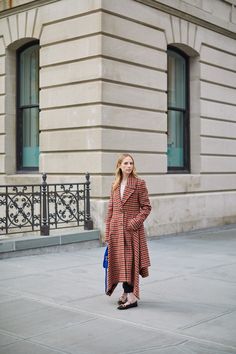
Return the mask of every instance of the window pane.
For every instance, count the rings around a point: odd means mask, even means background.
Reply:
[[[184,137],[183,133],[184,129],[184,115],[182,112],[174,111],[168,111],[168,166],[171,167],[183,167],[184,165]]]
[[[20,169],[38,169],[39,161],[39,44],[34,42],[19,50],[18,55],[18,70],[17,77],[18,81],[17,104],[18,113],[17,136],[17,146],[19,150],[17,158],[17,167]]]
[[[29,109],[24,109],[22,113],[23,132],[23,152],[22,150],[23,156],[23,167],[38,167],[39,157],[39,138],[38,115],[38,108],[31,108]]]
[[[186,59],[177,53],[172,51],[168,51],[168,106],[174,108],[179,108],[186,109],[186,84],[185,86],[186,80]]]
[[[35,45],[28,48],[21,53],[20,60],[20,106],[31,105],[37,105],[39,101],[38,92],[39,83],[38,79],[39,79],[38,69],[39,65],[38,60],[39,54],[38,49],[38,45]]]

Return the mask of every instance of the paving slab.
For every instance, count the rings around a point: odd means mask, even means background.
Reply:
[[[3,302],[0,303],[0,327],[3,322],[7,321],[12,318],[14,319],[14,318],[18,319],[18,318],[27,314],[33,315],[34,312],[37,312],[44,309],[45,305],[39,302],[30,300],[30,299],[19,298],[11,299],[7,301]]]
[[[183,299],[174,299],[174,296],[171,299],[157,298],[150,293],[142,297],[142,301],[140,302],[138,311],[129,311],[129,321],[133,323],[133,324],[137,322],[141,325],[174,332],[183,328],[189,327],[208,320],[213,319],[224,314],[228,314],[232,310],[227,307],[229,306],[217,306],[201,303],[197,303],[187,302]],[[107,306],[102,298],[90,298],[79,301],[75,301],[69,305],[75,307],[81,310],[85,310],[91,313],[94,313],[102,315],[109,315],[110,318],[124,320],[127,318],[127,311],[116,311],[116,304],[114,300],[110,300],[109,306]]]
[[[4,351],[3,348],[20,340],[18,338],[11,335],[0,333],[0,353]]]
[[[89,314],[75,312],[70,310],[52,306],[53,305],[42,304],[43,308],[30,312],[23,314],[16,313],[15,315],[11,314],[10,318],[5,318],[0,324],[0,331],[2,330],[9,333],[25,339],[33,336],[48,332],[53,331],[57,328],[64,328],[70,326],[75,323],[79,323],[86,322],[96,317]],[[27,311],[27,303],[25,308]]]
[[[44,346],[33,343],[26,341],[19,341],[12,344],[0,348],[0,354],[68,354],[68,353],[56,350],[53,348],[48,348]]]
[[[160,348],[169,345],[174,346],[184,341],[181,337],[168,333],[155,331],[131,324],[127,320],[122,321],[112,320],[108,318],[98,318],[94,321],[93,321],[56,331],[51,335],[38,336],[34,340],[38,343],[42,343],[57,349],[63,350],[70,353],[102,354],[107,353],[112,353],[116,354],[121,353],[125,353],[131,351],[137,351],[144,350],[147,352],[151,347]]]
[[[189,276],[178,277],[159,282],[159,285],[151,283],[144,286],[142,292],[148,293],[157,299],[161,301],[166,300],[169,302],[176,301],[182,301],[186,303],[190,303],[192,305],[196,304],[215,305],[221,305],[229,307],[233,307],[236,306],[236,301],[235,284],[228,282],[223,282],[216,279],[208,279],[199,276],[195,275]]]
[[[230,313],[226,313],[218,316],[215,318],[206,320],[199,324],[193,325],[188,328],[184,329],[180,332],[189,335],[193,337],[198,338],[209,340],[213,342],[223,343],[229,346],[236,347],[236,310]]]
[[[8,280],[4,281],[4,286],[12,292],[15,292],[23,294],[26,296],[31,296],[34,298],[47,300],[52,301],[56,301],[60,303],[71,300],[79,299],[80,297],[84,297],[94,295],[95,288],[93,283],[89,283],[82,279],[76,282],[69,279],[63,279],[63,281],[55,275],[49,273],[44,274],[37,274],[37,282],[35,282],[35,276],[28,276],[24,278],[16,279],[12,284],[12,280]],[[100,288],[96,293],[97,295],[101,294],[102,288]],[[68,290],[73,288],[73,291]]]
[[[175,346],[168,346],[160,348],[149,348],[148,353],[149,354],[231,354],[235,353],[234,349],[233,348],[229,348],[227,349],[222,346],[217,346],[212,343],[205,343],[203,344],[198,342],[198,343],[190,341],[183,341],[185,342],[179,344]],[[147,354],[147,351],[141,351],[135,352],[135,354]],[[132,354],[132,352],[129,353]]]
[[[79,249],[57,253],[33,255],[1,260],[0,285],[0,354],[98,354],[102,353],[117,354],[184,354],[231,354],[236,353],[236,232],[236,226],[231,227],[183,234],[158,238],[149,242],[152,265],[149,278],[141,279],[141,299],[137,308],[127,311],[118,311],[116,303],[122,289],[119,285],[111,298],[104,295],[104,271],[102,267],[104,248]]]

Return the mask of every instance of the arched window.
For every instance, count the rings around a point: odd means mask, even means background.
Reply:
[[[32,42],[20,48],[17,52],[17,170],[37,170],[39,165],[39,46],[38,42]]]
[[[167,126],[168,134],[168,168],[169,172],[190,172],[190,153],[189,130],[189,87],[188,83],[189,79],[188,66],[189,68],[188,57],[183,52],[170,46],[167,51],[168,59],[168,122]]]

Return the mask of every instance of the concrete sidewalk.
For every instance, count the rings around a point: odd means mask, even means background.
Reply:
[[[120,286],[111,298],[104,295],[104,273],[102,268],[103,248],[85,249],[74,251],[4,259],[0,261],[0,354],[60,354],[64,353],[97,354],[114,353],[171,354],[190,353],[203,354],[236,353],[236,228],[225,228],[212,231],[190,233],[185,235],[160,238],[149,242],[152,265],[150,277],[141,280],[141,298],[138,308],[122,311],[116,310],[116,302],[121,290]]]

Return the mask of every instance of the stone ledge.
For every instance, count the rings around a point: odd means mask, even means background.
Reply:
[[[66,234],[46,236],[33,236],[17,238],[6,239],[0,240],[0,259],[22,255],[43,253],[44,248],[46,253],[53,251],[57,251],[64,246],[68,246],[72,244],[86,243],[92,241],[97,241],[98,246],[100,239],[100,234],[99,230],[87,230],[81,232],[70,234]]]

